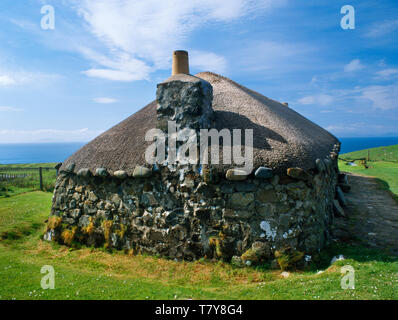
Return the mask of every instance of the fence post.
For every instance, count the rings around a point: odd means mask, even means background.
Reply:
[[[40,186],[40,190],[43,190],[43,182],[42,171],[42,167],[39,167],[39,176]]]

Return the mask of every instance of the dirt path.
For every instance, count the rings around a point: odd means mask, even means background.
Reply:
[[[375,178],[362,176],[355,174],[347,173],[348,179],[351,186],[351,191],[345,195],[348,205],[344,210],[346,214],[347,218],[335,218],[335,234],[338,238],[356,240],[369,247],[377,248],[398,255],[398,205],[387,191],[381,190]]]

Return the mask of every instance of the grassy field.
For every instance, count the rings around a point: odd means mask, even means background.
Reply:
[[[385,255],[381,252],[340,244],[332,245],[322,252],[319,262],[306,271],[292,272],[288,278],[281,277],[281,271],[270,270],[269,266],[237,268],[227,263],[206,261],[186,262],[178,262],[161,258],[141,255],[131,256],[122,252],[108,252],[98,249],[87,248],[73,249],[40,240],[51,205],[51,193],[39,192],[31,192],[6,198],[0,199],[0,299],[398,299],[398,262],[396,258]],[[356,280],[355,290],[341,290],[341,267],[348,264],[354,267]],[[54,290],[42,290],[40,284],[42,275],[40,271],[43,265],[52,265],[56,273]],[[342,253],[347,259],[330,265],[331,257]],[[318,275],[319,270],[325,271]]]
[[[356,162],[357,166],[353,166],[347,165],[347,162],[340,160],[339,163],[339,167],[340,171],[354,173],[368,176],[372,176],[378,179],[379,184],[382,189],[390,191],[398,203],[398,162],[378,161],[372,161],[368,162],[368,166],[367,170],[363,165],[360,165],[358,161]],[[366,150],[352,153],[340,155],[340,158],[347,159],[355,159],[361,155],[367,153]],[[392,146],[390,147],[386,147],[390,150],[398,150],[398,146]],[[382,150],[379,148],[375,148],[373,149]]]
[[[53,168],[58,164],[56,163],[31,163],[29,164],[0,164],[0,171],[3,169],[22,168],[37,168],[41,167],[46,168]]]
[[[398,145],[392,145],[392,146],[372,148],[353,152],[340,155],[340,157],[348,160],[364,158],[368,159],[369,155],[369,161],[379,161],[394,162],[398,162]]]
[[[43,168],[52,168],[50,169],[43,169],[42,173],[43,181],[43,191],[52,191],[54,187],[56,176],[55,163],[44,163],[42,164],[26,164],[4,165],[0,165],[0,175],[7,174],[26,175],[26,177],[16,178],[6,181],[0,181],[0,198],[19,194],[40,189],[39,178],[39,172],[36,168],[42,167]]]

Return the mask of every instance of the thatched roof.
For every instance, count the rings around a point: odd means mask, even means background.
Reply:
[[[289,167],[300,167],[304,169],[314,168],[316,159],[328,156],[338,141],[332,134],[302,116],[287,106],[246,88],[225,77],[209,72],[205,72],[195,75],[210,82],[213,87],[213,108],[215,112],[215,128],[219,130],[224,128],[231,129],[254,129],[254,167],[265,166],[272,168],[276,171],[283,172]],[[83,147],[64,162],[61,170],[72,162],[76,164],[75,172],[83,168],[88,168],[93,172],[100,167],[106,168],[110,172],[124,170],[131,174],[136,165],[146,165],[145,156],[145,150],[151,143],[145,141],[145,134],[148,130],[156,127],[156,100],[99,136]]]

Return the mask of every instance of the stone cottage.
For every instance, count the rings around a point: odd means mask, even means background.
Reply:
[[[188,55],[184,50],[173,53],[173,72],[171,77],[158,85],[156,100],[88,143],[63,163],[55,187],[51,213],[44,238],[70,245],[76,243],[142,252],[173,258],[191,260],[202,257],[239,260],[245,262],[271,258],[282,250],[295,250],[307,259],[323,247],[330,237],[338,173],[337,160],[340,144],[334,136],[288,107],[234,82],[228,78],[209,72],[189,76]],[[252,170],[243,172],[233,164],[220,163],[212,164],[168,162],[149,164],[146,158],[146,150],[154,143],[145,138],[150,129],[167,130],[169,121],[174,121],[179,129],[188,129],[197,133],[202,129],[253,130],[252,153]],[[228,149],[224,137],[218,147],[220,160]],[[171,141],[165,139],[166,156],[171,153]]]

